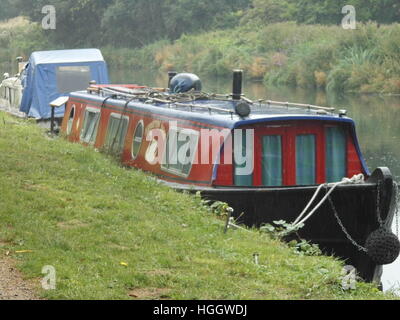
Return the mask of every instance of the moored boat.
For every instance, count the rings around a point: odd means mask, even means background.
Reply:
[[[201,91],[201,82],[195,75],[182,74],[171,77],[169,90],[135,85],[92,85],[85,91],[71,93],[61,129],[70,141],[81,143],[119,155],[124,164],[150,173],[175,189],[201,193],[207,199],[227,202],[234,210],[234,216],[248,226],[260,226],[280,219],[301,227],[297,231],[298,236],[318,244],[326,254],[334,254],[354,266],[365,280],[379,282],[382,272],[382,264],[389,263],[399,255],[398,239],[388,232],[397,208],[397,187],[388,168],[378,168],[371,174],[366,165],[358,143],[354,121],[342,110],[336,113],[334,109],[310,105],[286,103],[266,100],[252,101],[241,94],[241,73],[235,71],[233,95],[208,94]]]
[[[22,57],[17,58],[19,65],[19,73],[12,78],[7,74],[4,75],[5,78],[0,85],[0,107],[9,112],[17,116],[33,118],[40,121],[48,121],[51,117],[51,111],[50,102],[62,96],[68,96],[70,92],[85,89],[91,80],[99,84],[109,84],[107,65],[99,49],[74,49],[72,50],[58,50],[33,52],[30,57],[28,62],[24,62]],[[54,115],[55,119],[62,119],[64,115],[64,107],[57,109]]]

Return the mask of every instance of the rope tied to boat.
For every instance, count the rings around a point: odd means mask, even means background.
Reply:
[[[377,189],[377,202],[376,206],[377,218],[380,228],[370,234],[368,237],[364,247],[357,243],[346,229],[338,213],[331,196],[337,187],[342,185],[357,184],[361,184],[366,181],[363,174],[353,176],[351,179],[345,178],[340,182],[332,184],[323,184],[318,187],[312,198],[298,218],[295,221],[290,229],[295,231],[301,229],[304,225],[327,200],[328,200],[337,221],[339,225],[349,241],[360,251],[365,253],[370,257],[372,261],[378,265],[385,265],[390,264],[397,260],[400,254],[400,243],[399,238],[388,229],[386,221],[383,220],[381,216],[380,204],[381,200],[381,184],[378,182]],[[310,208],[321,191],[324,187],[326,191],[326,195],[323,198],[305,218],[304,216]],[[395,210],[397,230],[398,230],[398,187],[396,183],[393,184],[395,192]]]
[[[299,216],[293,223],[293,228],[298,229],[302,227],[317,211],[328,199],[332,193],[336,190],[336,188],[342,185],[361,184],[365,183],[365,178],[363,174],[359,174],[349,178],[344,178],[339,182],[328,184],[323,184],[318,187],[312,198],[306,206],[302,213]],[[323,189],[324,188],[330,188],[331,188],[325,196],[310,212],[306,217],[304,217]]]

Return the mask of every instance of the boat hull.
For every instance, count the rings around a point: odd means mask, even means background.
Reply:
[[[204,199],[227,202],[234,210],[234,215],[239,222],[250,227],[259,227],[264,224],[282,220],[289,222],[294,222],[315,193],[317,187],[291,187],[289,188],[195,188],[191,191],[200,191]],[[332,195],[332,199],[337,212],[346,230],[359,245],[364,245],[369,235],[380,227],[377,208],[378,198],[381,216],[389,228],[392,223],[396,205],[393,178],[388,169],[381,168],[376,170],[369,180],[365,184],[344,185],[337,188]],[[382,267],[375,264],[366,253],[357,249],[346,236],[336,219],[331,204],[327,201],[294,237],[286,240],[292,240],[297,237],[307,240],[319,245],[324,254],[333,255],[344,260],[347,265],[354,266],[365,281],[381,283]],[[323,191],[318,198],[318,203],[324,196],[327,191]]]

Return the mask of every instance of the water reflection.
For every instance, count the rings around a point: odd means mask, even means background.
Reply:
[[[371,171],[380,166],[389,167],[398,182],[400,182],[400,126],[398,122],[400,118],[400,96],[364,95],[348,95],[326,94],[324,91],[283,87],[265,87],[262,83],[246,82],[244,86],[244,92],[250,99],[265,99],[312,104],[347,110],[350,117],[354,119],[357,125],[358,136],[363,154]],[[168,80],[167,74],[155,75],[150,72],[144,73],[119,70],[111,73],[112,83],[133,83],[159,87],[166,87]],[[385,289],[400,288],[400,258],[396,263],[385,267],[383,282]],[[220,93],[232,93],[232,85],[230,80],[208,78],[203,80],[203,90],[207,92]]]

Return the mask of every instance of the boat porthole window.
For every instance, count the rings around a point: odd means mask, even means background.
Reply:
[[[74,119],[76,106],[74,104],[71,109],[68,121],[67,128],[67,135],[70,135],[72,131],[72,127]]]
[[[137,124],[137,125],[134,133],[132,147],[132,157],[134,160],[138,157],[143,140],[144,132],[144,124],[142,120]]]

